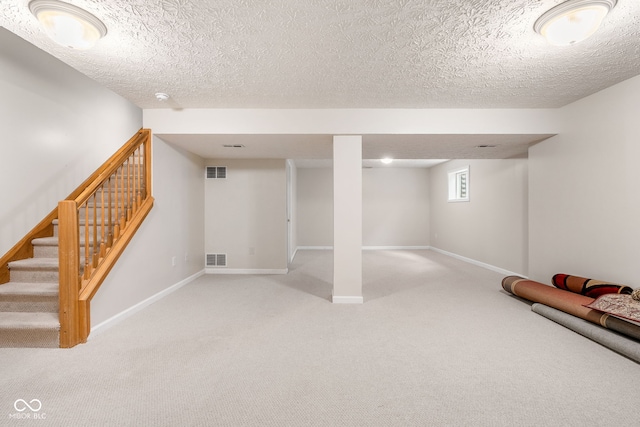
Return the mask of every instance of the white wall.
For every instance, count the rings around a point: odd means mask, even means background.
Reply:
[[[3,28],[0,28],[0,198],[0,255],[7,251],[52,210],[98,167],[142,127],[142,111],[126,100]]]
[[[287,268],[286,177],[285,160],[262,159],[258,160],[230,159],[205,161],[207,166],[227,166],[227,179],[204,179],[204,168],[201,175],[205,183],[205,253],[227,253],[227,269],[258,270],[283,270]]]
[[[162,139],[155,137],[153,141],[153,185],[152,190],[155,201],[153,208],[95,296],[91,305],[91,319],[94,326],[140,302],[203,270],[204,266],[204,184],[203,180],[204,160],[164,142]],[[176,265],[172,265],[174,256]]]
[[[363,246],[391,246],[400,247],[429,245],[429,169],[419,168],[374,168],[362,170],[363,190]],[[333,170],[328,168],[298,168],[297,216],[298,246],[333,246]]]
[[[549,283],[553,275],[560,272],[622,283],[640,288],[640,271],[637,266],[640,252],[640,199],[637,187],[640,152],[640,75],[562,108],[559,112],[565,125],[560,134],[529,149],[530,197],[529,213],[530,229],[530,275],[534,280]]]
[[[429,169],[423,168],[373,168],[363,170],[363,246],[396,246],[400,247],[423,246],[429,246],[429,224],[430,220],[429,203]]]
[[[297,228],[298,247],[314,246],[333,247],[333,170],[329,168],[297,168]]]
[[[431,246],[435,248],[518,274],[527,275],[528,269],[528,257],[527,202],[528,196],[526,159],[508,159],[504,160],[455,160],[432,167],[430,179],[431,187]],[[469,178],[470,202],[448,202],[448,172],[466,166],[470,167]]]
[[[141,110],[126,100],[4,29],[0,27],[0,120],[2,124],[0,147],[0,198],[0,253],[4,253],[72,191],[143,126]],[[177,150],[154,137],[153,146],[153,194],[156,200],[155,206],[93,299],[91,306],[91,319],[94,326],[203,269],[203,241],[204,185],[202,181],[203,161],[197,157]],[[172,256],[176,256],[176,267],[171,266]],[[184,261],[184,253],[189,253],[188,261]]]

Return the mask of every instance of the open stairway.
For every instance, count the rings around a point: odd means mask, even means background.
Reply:
[[[52,348],[59,347],[59,332],[60,328],[59,313],[59,253],[58,220],[52,220],[54,236],[32,239],[34,257],[11,262],[7,265],[11,273],[11,281],[0,286],[0,347],[47,347]],[[85,246],[87,242],[83,235],[80,240],[81,247]],[[81,256],[85,252],[81,249]]]
[[[86,340],[90,330],[89,305],[91,299],[153,205],[150,189],[150,131],[142,129],[79,187],[13,248],[0,259],[0,347],[71,347]]]

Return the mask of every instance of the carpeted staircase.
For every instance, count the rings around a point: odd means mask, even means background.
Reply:
[[[34,250],[34,257],[16,261],[9,263],[11,281],[5,284],[0,285],[0,347],[10,347],[55,348],[59,347],[59,293],[58,272],[59,268],[58,247],[58,220],[53,220],[54,236],[34,239],[32,243]],[[80,229],[81,257],[84,256],[84,226],[85,220],[80,219]]]
[[[33,240],[34,252],[34,257],[9,263],[11,281],[0,286],[0,347],[59,347],[59,332],[60,326],[58,309],[59,305],[58,296],[58,248],[57,227],[54,223],[55,236]]]

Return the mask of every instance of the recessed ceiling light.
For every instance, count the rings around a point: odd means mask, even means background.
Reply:
[[[569,0],[558,5],[544,13],[534,24],[534,30],[543,36],[553,45],[561,46],[574,44],[587,38],[597,31],[606,15],[616,4],[618,0]]]
[[[88,49],[94,45],[96,41],[105,36],[107,32],[107,27],[96,17],[90,13],[76,6],[56,0],[32,0],[28,6],[32,14],[36,17],[47,33],[49,37],[59,44],[70,48],[82,50]]]
[[[170,97],[168,94],[160,92],[159,92],[155,94],[155,97],[160,101],[167,101]]]
[[[391,158],[386,157],[386,158],[381,159],[380,161],[384,164],[389,164],[393,162],[393,159]]]

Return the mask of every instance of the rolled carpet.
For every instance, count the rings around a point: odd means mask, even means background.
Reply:
[[[576,317],[540,303],[534,303],[532,306],[532,311],[545,317],[582,335],[631,359],[640,364],[640,343],[636,342],[616,333],[585,321]]]
[[[619,294],[631,294],[634,288],[624,285],[576,276],[564,274],[557,274],[553,276],[552,281],[553,285],[560,289],[562,289],[594,298],[606,294],[616,293]]]
[[[540,303],[604,327],[618,332],[640,341],[640,326],[635,324],[599,311],[584,307],[594,302],[594,299],[586,296],[556,288],[517,276],[507,276],[502,281],[502,286],[504,290],[519,297],[523,298],[536,303]]]

